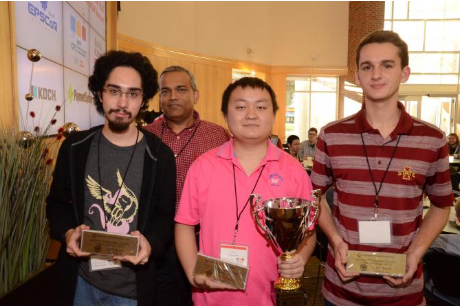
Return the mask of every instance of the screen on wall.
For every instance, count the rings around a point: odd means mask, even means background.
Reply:
[[[16,47],[18,86],[20,129],[32,132],[39,130],[51,134],[56,134],[58,129],[66,122],[75,122],[81,130],[104,123],[104,117],[97,113],[92,102],[93,98],[87,86],[89,76],[92,72],[95,60],[106,52],[106,6],[104,1],[58,2],[45,1],[31,2],[25,2],[14,2],[16,33]],[[26,57],[29,49],[38,49],[43,57],[37,62],[33,63]],[[33,96],[33,100],[26,101],[26,94]]]

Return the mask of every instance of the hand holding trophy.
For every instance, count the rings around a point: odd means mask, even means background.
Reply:
[[[267,239],[271,240],[276,248],[282,252],[281,259],[286,260],[295,255],[287,253],[291,251],[296,250],[308,232],[319,216],[319,203],[321,195],[321,190],[313,190],[311,196],[313,201],[297,198],[281,198],[269,199],[261,203],[261,197],[256,194],[252,194],[250,199],[251,207],[256,222],[261,229],[268,235]],[[300,279],[292,279],[284,278],[280,276],[275,283],[275,288],[287,291],[295,290],[300,288]]]

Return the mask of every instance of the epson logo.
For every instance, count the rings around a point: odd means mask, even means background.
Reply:
[[[34,98],[37,99],[53,101],[57,101],[56,96],[56,90],[44,88],[36,86],[31,86],[31,90],[30,91],[33,95]]]
[[[32,16],[37,18],[38,20],[57,32],[57,22],[51,19],[51,17],[37,7],[33,5],[33,4],[29,2],[28,5],[28,10],[29,12]]]

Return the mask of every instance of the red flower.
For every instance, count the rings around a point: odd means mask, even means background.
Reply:
[[[46,165],[48,165],[52,164],[53,160],[54,159],[50,158],[46,161]]]
[[[62,139],[63,135],[59,133],[56,137],[57,141],[58,140]]]
[[[52,124],[50,125],[54,125],[57,121],[56,119],[52,119],[50,123]]]
[[[35,132],[38,133],[40,129],[37,125],[34,129]]]
[[[34,118],[35,118],[35,112],[31,111],[30,114],[31,117]]]
[[[62,133],[64,131],[63,127],[61,127],[58,129],[58,133]]]
[[[57,105],[55,108],[55,109],[57,112],[60,111],[61,107],[62,106]]]

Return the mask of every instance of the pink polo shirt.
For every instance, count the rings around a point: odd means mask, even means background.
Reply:
[[[206,255],[220,258],[220,243],[232,243],[236,220],[236,207],[233,168],[235,164],[236,187],[238,200],[238,213],[243,209],[259,176],[261,170],[263,171],[254,192],[262,197],[262,201],[272,198],[283,197],[293,197],[310,199],[312,187],[309,177],[299,162],[269,142],[266,156],[255,171],[248,177],[234,153],[232,139],[221,146],[211,150],[197,158],[188,171],[179,207],[175,218],[176,222],[189,225],[200,224],[200,252]],[[193,291],[193,300],[196,305],[273,305],[274,296],[273,281],[278,277],[277,266],[277,256],[279,256],[265,239],[257,225],[251,212],[250,204],[248,204],[241,215],[236,243],[249,246],[249,265],[250,269],[246,291]]]

